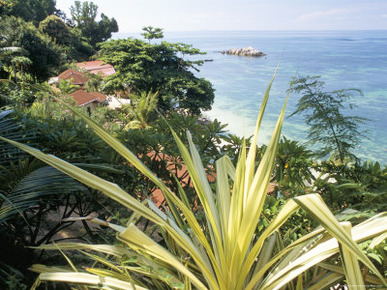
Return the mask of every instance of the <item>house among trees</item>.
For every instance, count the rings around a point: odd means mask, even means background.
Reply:
[[[88,92],[84,90],[80,89],[70,94],[73,98],[76,103],[81,107],[91,108],[92,109],[101,104],[107,104],[107,96],[104,94],[97,92]]]
[[[115,73],[114,67],[109,64],[105,64],[103,61],[97,60],[96,61],[80,62],[75,64],[76,68],[70,68],[66,70],[60,74],[56,77],[51,79],[50,82],[53,86],[55,83],[58,87],[61,81],[67,81],[71,82],[71,85],[75,86],[79,89],[69,94],[79,106],[86,107],[91,109],[101,104],[108,104],[108,98],[105,94],[98,92],[88,92],[86,89],[86,85],[91,78],[90,74],[98,75],[101,79],[105,77]]]
[[[111,75],[115,73],[115,70],[113,66],[109,64],[104,64],[104,62],[100,60],[83,62],[76,63],[77,68],[82,69],[94,74],[99,75],[103,78],[104,77]]]
[[[66,70],[57,76],[56,81],[58,83],[63,80],[71,80],[71,82],[73,85],[77,85],[81,87],[85,87],[83,86],[88,82],[90,78],[85,75],[86,74],[82,72],[72,68]]]
[[[110,75],[115,73],[115,70],[113,66],[109,64],[104,64],[104,62],[99,60],[94,61],[80,62],[75,64],[76,68],[70,68],[66,70],[60,74],[56,77],[50,79],[50,83],[58,83],[62,80],[72,80],[72,84],[81,86],[82,87],[91,79],[87,75],[87,73],[95,74],[103,78]]]

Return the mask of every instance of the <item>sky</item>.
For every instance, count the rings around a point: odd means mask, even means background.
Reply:
[[[92,0],[99,7],[98,12],[103,13],[109,17],[114,17],[118,23],[120,33],[140,32],[142,27],[147,26],[161,27],[166,31],[204,31],[257,30],[378,30],[387,30],[387,0],[381,0],[263,0],[149,0]],[[69,7],[73,5],[74,0],[56,0],[57,8],[64,12],[70,17]]]

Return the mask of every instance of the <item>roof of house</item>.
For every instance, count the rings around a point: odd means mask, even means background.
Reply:
[[[185,187],[193,187],[193,183],[190,177],[189,178],[188,170],[181,157],[175,157],[159,152],[151,151],[147,153],[147,156],[153,160],[160,161],[164,160],[166,163],[166,169],[175,175],[179,179],[182,186]],[[152,202],[158,207],[159,207],[165,202],[165,198],[160,188],[157,188],[152,191],[151,198]],[[211,165],[205,168],[207,180],[211,183],[215,183],[217,174],[215,170]],[[278,185],[275,181],[269,184],[267,191],[267,194],[277,196]],[[140,158],[143,156],[139,156]],[[168,185],[168,181],[166,184]]]
[[[80,62],[75,65],[79,68],[84,69],[94,74],[99,74],[103,77],[105,77],[115,73],[115,70],[113,66],[109,64],[105,64],[104,62],[100,60],[95,60],[97,61]]]
[[[61,73],[58,77],[58,81],[65,80],[69,80],[71,79],[73,84],[77,85],[81,85],[86,83],[89,79],[85,74],[74,69],[70,68]]]
[[[107,96],[101,93],[97,92],[90,92],[92,93],[82,90],[78,90],[73,93],[70,94],[70,96],[72,96],[75,102],[80,106],[84,106],[90,103],[95,102],[99,103],[103,102],[107,100]]]
[[[188,170],[181,157],[174,157],[170,155],[159,152],[157,153],[153,150],[145,154],[154,161],[159,161],[157,162],[165,161],[165,167],[170,173],[174,175],[179,179],[182,186],[185,187],[193,187],[193,183],[190,177],[189,178]],[[164,202],[165,198],[162,192],[159,188],[152,190],[151,199],[156,206],[160,207]],[[209,182],[211,183],[215,182],[216,174],[215,170],[210,165],[206,170],[206,176]],[[166,182],[166,183],[168,187],[168,182]],[[140,158],[143,156],[139,156]]]

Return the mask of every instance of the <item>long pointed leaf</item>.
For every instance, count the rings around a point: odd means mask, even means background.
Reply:
[[[322,200],[321,196],[313,194],[297,197],[294,199],[297,203],[311,215],[333,236],[354,255],[361,261],[378,276],[387,288],[387,284],[383,277],[377,269],[363,252],[357,245],[353,240],[346,230],[342,227]]]
[[[54,273],[43,273],[39,275],[38,279],[42,281],[65,282],[74,284],[89,285],[101,287],[112,287],[116,289],[133,290],[145,290],[146,288],[141,287],[133,284],[133,283],[126,282],[116,279],[108,277],[103,277],[91,274],[84,273],[66,272],[58,272]]]
[[[113,183],[107,181],[94,175],[71,164],[56,157],[45,154],[36,149],[17,142],[0,137],[1,140],[8,142],[41,160],[74,178],[86,185],[95,189],[99,190],[108,196],[113,199],[134,211],[139,213],[146,218],[155,223],[161,226],[163,226],[182,248],[188,252],[194,259],[205,275],[207,279],[213,283],[211,272],[212,272],[211,266],[207,264],[205,258],[201,257],[200,252],[192,242],[190,238],[182,232],[178,233],[167,223],[152,211],[120,188],[120,187]]]
[[[119,239],[124,242],[128,244],[130,247],[135,248],[167,263],[172,265],[176,269],[191,279],[192,283],[196,285],[199,289],[206,289],[206,286],[179,261],[167,250],[155,242],[133,225],[130,225],[124,232],[120,234]]]

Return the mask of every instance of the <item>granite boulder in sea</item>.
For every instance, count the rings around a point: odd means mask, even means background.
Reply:
[[[266,54],[252,47],[245,47],[247,48],[232,49],[225,51],[221,51],[222,54],[228,54],[241,56],[245,56],[258,57],[266,55]]]

